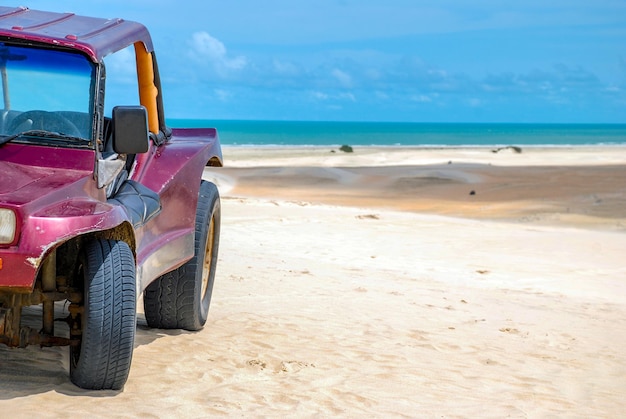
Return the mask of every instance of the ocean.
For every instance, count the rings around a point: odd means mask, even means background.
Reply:
[[[537,124],[475,123],[413,123],[391,122],[330,122],[308,121],[275,121],[174,119],[167,122],[172,127],[214,127],[218,129],[220,140],[223,145],[238,146],[338,146],[342,145],[359,146],[420,146],[424,147],[495,146],[568,146],[597,145],[626,145],[626,124]]]

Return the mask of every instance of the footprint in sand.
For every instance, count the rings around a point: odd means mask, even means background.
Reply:
[[[357,215],[356,218],[359,219],[372,219],[376,220],[380,219],[380,216],[377,214],[365,214],[363,215]]]
[[[260,370],[264,370],[267,366],[268,365],[264,362],[260,360],[256,359],[254,359],[247,361],[247,363],[246,363],[248,366],[256,368]]]
[[[277,373],[292,373],[297,372],[305,368],[309,368],[310,367],[315,368],[315,364],[305,362],[297,361],[282,361],[280,365],[276,372]]]

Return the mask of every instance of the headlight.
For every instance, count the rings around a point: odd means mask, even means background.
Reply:
[[[4,209],[0,208],[0,244],[9,244],[13,242],[15,238],[16,226],[16,215],[12,210],[8,209]]]

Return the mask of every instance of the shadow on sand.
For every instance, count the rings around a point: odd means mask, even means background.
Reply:
[[[41,348],[37,346],[30,346],[26,348],[10,348],[0,344],[0,381],[2,389],[0,393],[0,400],[9,400],[53,391],[62,394],[71,396],[112,397],[120,393],[120,391],[105,390],[101,391],[84,390],[71,383],[69,376],[69,347],[59,347]],[[144,315],[138,312],[137,329],[135,340],[135,349],[143,345],[148,345],[161,337],[178,335],[185,332],[174,330],[161,330],[148,328]],[[41,327],[41,307],[24,307],[22,315],[23,324],[35,328]],[[60,335],[67,332],[67,325],[62,322],[55,322],[56,334]],[[68,314],[60,303],[56,308],[56,318],[64,317]]]

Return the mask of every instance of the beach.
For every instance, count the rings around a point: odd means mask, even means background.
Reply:
[[[626,409],[623,393],[626,386],[626,188],[626,146],[496,149],[485,147],[428,148],[366,147],[347,153],[331,147],[224,147],[225,168],[206,168],[204,178],[217,184],[223,197],[220,254],[208,323],[201,332],[149,330],[140,312],[130,379],[122,392],[81,390],[69,383],[67,349],[30,347],[20,350],[0,347],[0,408],[14,418],[78,416],[105,417],[448,417],[621,417]]]

